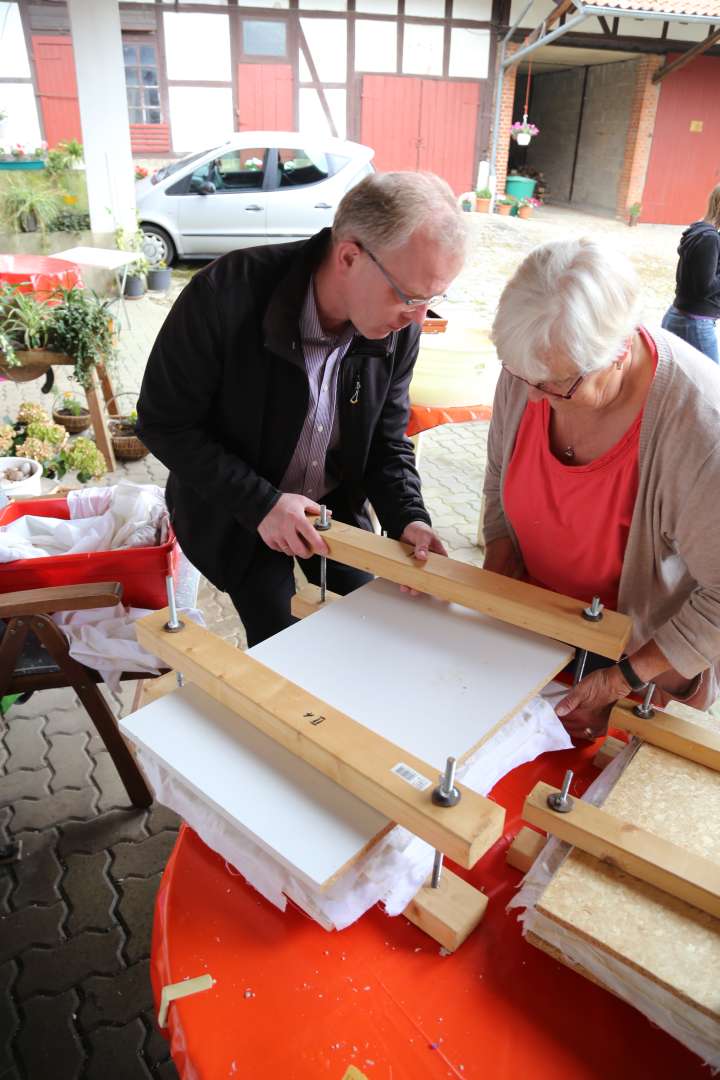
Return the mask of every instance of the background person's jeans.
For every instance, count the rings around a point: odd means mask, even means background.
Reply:
[[[716,363],[720,363],[717,335],[715,327],[715,320],[708,318],[689,317],[681,312],[672,305],[666,313],[662,321],[662,327],[668,330],[692,345]]]

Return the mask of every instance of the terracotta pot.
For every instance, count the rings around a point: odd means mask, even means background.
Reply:
[[[517,212],[517,216],[521,218],[525,219],[530,217],[532,213],[532,207],[526,206],[524,207],[519,207]]]
[[[433,334],[445,332],[447,328],[448,322],[447,318],[439,316],[431,310],[428,311],[421,327],[422,333],[428,333]]]
[[[475,206],[476,212],[483,213],[488,213],[491,200],[483,198],[476,197],[476,204]]]
[[[503,216],[510,216],[512,208],[512,204],[508,203],[504,204],[499,202],[496,206],[497,213]]]
[[[19,366],[11,366],[4,363],[4,354],[0,354],[0,373],[12,382],[24,382],[33,380],[44,376],[52,365],[60,363],[64,364],[72,363],[68,357],[60,353],[39,349],[17,350],[16,355],[21,362]]]

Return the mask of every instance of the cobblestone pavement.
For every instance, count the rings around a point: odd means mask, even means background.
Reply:
[[[0,1080],[73,1080],[77,1077],[129,1080],[177,1076],[165,1042],[154,1026],[149,974],[150,937],[154,899],[162,870],[172,847],[178,821],[160,805],[144,811],[131,810],[106,752],[71,691],[46,691],[13,708],[0,728],[0,830],[23,841],[22,861],[0,868]],[[467,267],[452,289],[449,315],[488,328],[502,285],[524,255],[537,243],[565,235],[600,235],[630,254],[642,275],[648,321],[658,320],[671,298],[678,228],[658,226],[628,227],[614,221],[546,207],[527,222],[471,215],[472,245]],[[440,427],[423,435],[420,463],[425,495],[436,525],[455,558],[478,563],[482,554],[475,544],[487,430],[487,423]],[[169,297],[151,295],[128,306],[132,326],[121,333],[121,354],[115,378],[117,390],[137,390],[152,341],[180,284]],[[211,629],[242,646],[242,628],[227,598],[204,582],[199,601]],[[38,383],[19,385],[0,383],[0,415],[14,415],[21,399],[43,401]],[[165,470],[152,457],[119,468],[110,481],[126,477],[139,482],[164,482]],[[117,711],[129,708],[129,689],[116,701]]]

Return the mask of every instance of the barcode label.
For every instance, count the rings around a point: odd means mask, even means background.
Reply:
[[[407,765],[401,762],[392,767],[391,771],[420,791],[424,791],[431,786],[431,781]]]

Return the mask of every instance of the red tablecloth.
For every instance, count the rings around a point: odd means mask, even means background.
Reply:
[[[78,266],[69,261],[41,256],[17,254],[0,254],[0,280],[19,287],[20,291],[32,293],[40,300],[47,300],[58,287],[69,288],[75,285],[82,286],[83,284]]]
[[[181,830],[157,896],[151,967],[156,1002],[162,985],[209,973],[216,981],[212,989],[170,1004],[168,1020],[173,1058],[183,1080],[215,1080],[219,1077],[312,1080],[365,1076],[369,1080],[559,1080],[637,1080],[639,1076],[663,1080],[706,1080],[707,1072],[696,1058],[632,1008],[523,940],[516,915],[504,910],[522,876],[505,863],[505,849],[518,830],[524,797],[540,778],[559,786],[566,767],[577,770],[572,792],[580,793],[597,774],[591,763],[596,747],[546,755],[510,773],[491,793],[508,810],[505,837],[470,871],[456,871],[486,891],[491,899],[482,924],[453,956],[441,956],[438,945],[402,917],[390,919],[376,907],[344,932],[328,934],[293,906],[283,914],[242,881],[188,827]]]
[[[412,437],[425,431],[446,423],[463,423],[481,420],[490,420],[492,415],[492,407],[487,405],[459,406],[440,407],[436,406],[412,405],[406,433],[407,437]]]

